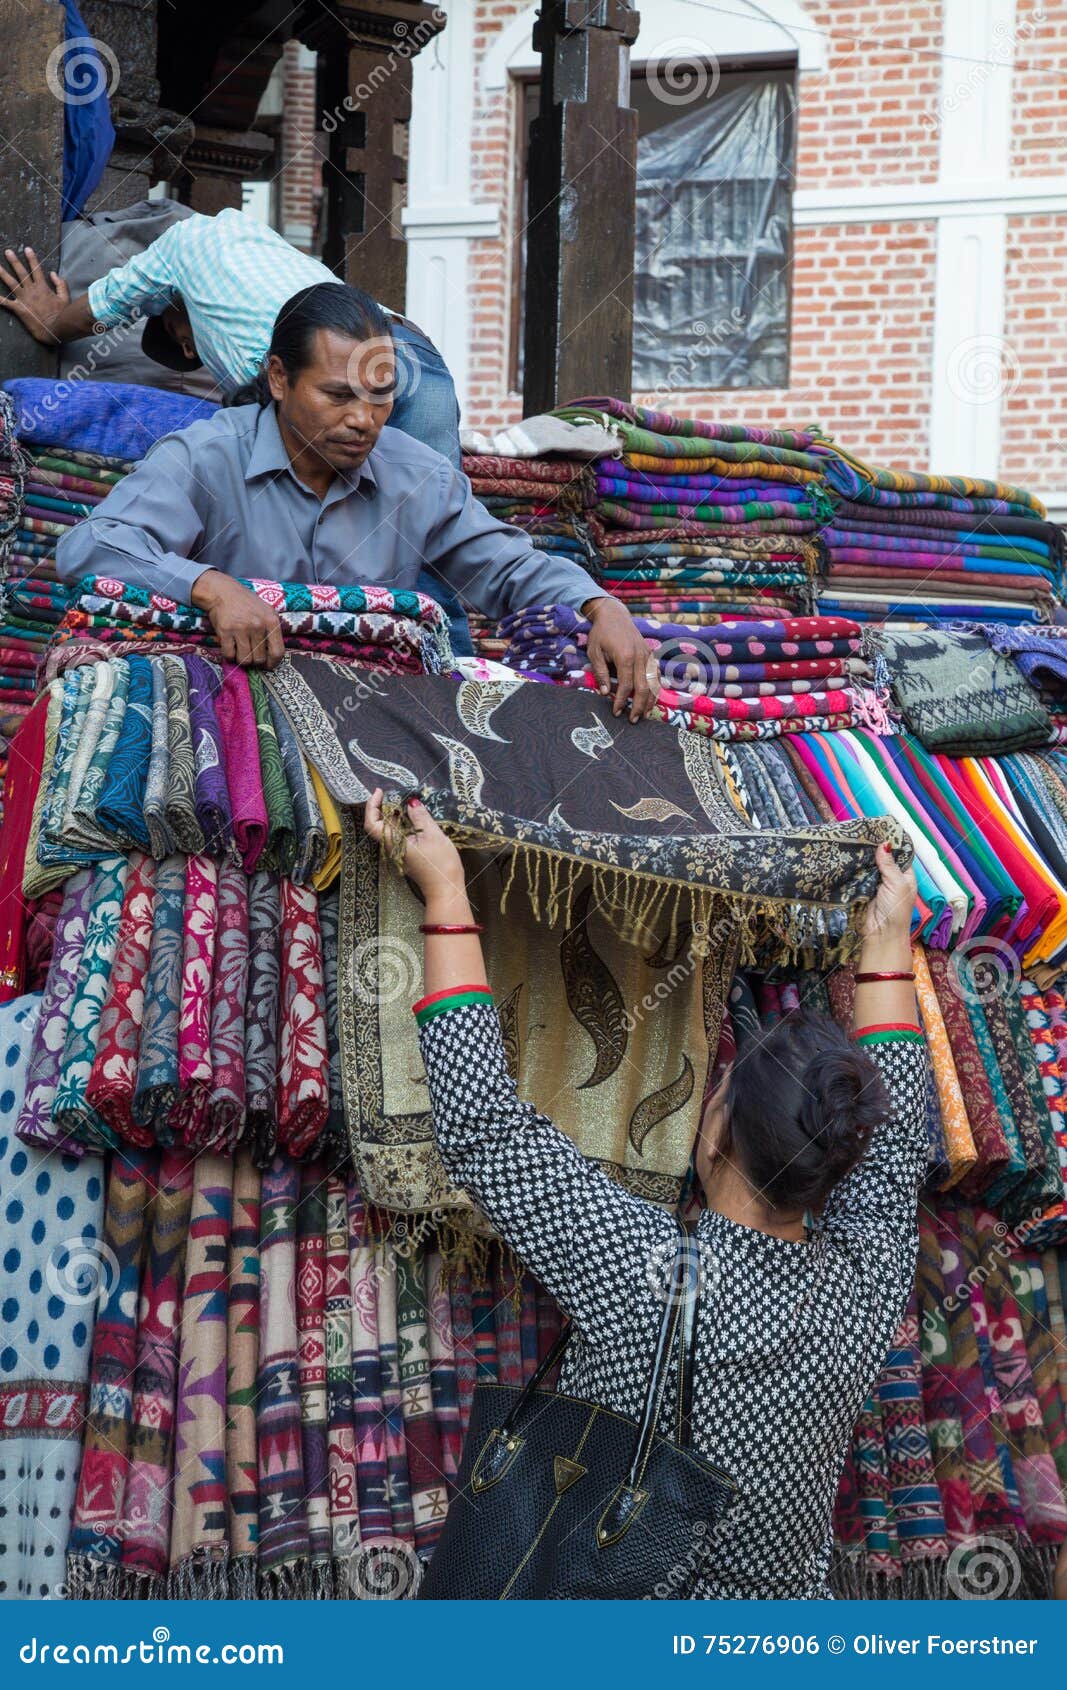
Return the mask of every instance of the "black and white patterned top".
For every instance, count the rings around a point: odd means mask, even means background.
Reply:
[[[918,1033],[875,1032],[862,1041],[886,1080],[894,1111],[858,1167],[835,1188],[807,1242],[786,1242],[705,1210],[697,1226],[702,1272],[693,1384],[693,1448],[728,1473],[738,1488],[735,1503],[713,1534],[694,1594],[708,1598],[825,1598],[832,1543],[832,1509],[854,1421],[884,1361],[913,1282],[917,1251],[917,1194],[926,1161],[925,1045]],[[474,1197],[499,1232],[575,1322],[560,1388],[632,1416],[639,1416],[676,1242],[676,1223],[667,1212],[624,1191],[550,1122],[519,1099],[506,1066],[498,1019],[488,993],[442,994],[418,1015],[439,1149],[451,1177]],[[668,1416],[674,1408],[672,1378],[664,1405]]]

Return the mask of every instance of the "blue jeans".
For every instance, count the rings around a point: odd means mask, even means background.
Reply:
[[[462,469],[459,436],[459,408],[451,375],[441,355],[427,337],[405,323],[393,319],[391,326],[396,350],[398,395],[388,425],[398,428],[447,457],[457,470]],[[449,619],[452,649],[456,656],[473,654],[469,623],[459,598],[444,580],[424,569],[419,577],[418,588],[441,603]]]

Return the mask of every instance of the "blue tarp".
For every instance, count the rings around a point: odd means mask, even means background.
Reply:
[[[63,218],[78,217],[103,174],[114,146],[115,134],[111,119],[109,101],[110,67],[90,36],[74,0],[64,0],[66,49],[60,63],[61,85],[64,97]]]

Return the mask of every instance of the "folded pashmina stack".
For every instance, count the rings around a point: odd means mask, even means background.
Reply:
[[[38,665],[65,612],[69,597],[68,589],[57,581],[54,549],[65,530],[84,519],[129,467],[120,460],[48,447],[23,448],[12,433],[13,404],[7,393],[0,397],[0,529],[4,558],[4,585],[0,623],[0,730],[8,739],[36,696]]]
[[[1011,485],[969,478],[926,475],[868,466],[829,444],[822,445],[826,477],[837,498],[837,509],[820,531],[829,556],[829,570],[820,601],[821,608],[867,620],[926,624],[958,619],[1024,624],[1047,621],[1063,587],[1064,545],[1062,531],[1046,520],[1046,510],[1032,494]]]
[[[451,654],[446,617],[436,601],[421,593],[374,586],[336,586],[326,583],[276,582],[251,578],[242,583],[277,612],[287,648],[328,652],[362,664],[414,673],[443,671],[451,666]],[[119,580],[99,576],[83,578],[60,625],[61,636],[79,640],[185,646],[218,646],[208,617],[192,606]]]
[[[340,829],[335,807],[309,767],[286,716],[273,693],[273,678],[232,665],[211,663],[195,651],[126,655],[74,665],[49,683],[37,798],[26,837],[23,891],[33,897],[61,883],[78,867],[98,863],[117,852],[139,849],[159,861],[178,851],[239,864],[245,873],[274,870],[300,883],[325,888],[336,875]]]
[[[815,531],[831,508],[823,488],[821,463],[810,450],[813,436],[798,431],[766,430],[678,417],[608,398],[591,398],[560,409],[558,415],[574,423],[598,423],[615,434],[620,450],[618,457],[598,459],[587,471],[596,496],[588,521],[597,546],[604,585],[638,614],[704,622],[749,614],[785,615],[812,608],[812,580],[822,561]]]
[[[1038,695],[1011,658],[992,648],[978,630],[929,629],[917,631],[886,629],[877,637],[889,667],[892,689],[907,724],[927,749],[958,757],[987,754],[998,755],[1050,743],[1053,724]]]
[[[686,625],[640,616],[634,619],[657,664],[662,689],[658,709],[662,719],[720,739],[765,738],[813,727],[845,727],[865,719],[880,707],[869,685],[874,673],[863,655],[860,625],[841,618],[801,617]],[[505,661],[521,672],[537,672],[567,686],[596,687],[585,653],[591,624],[568,606],[556,605],[517,613],[500,624],[509,641]]]
[[[586,516],[596,504],[597,495],[587,460],[555,456],[511,458],[505,456],[465,453],[461,463],[476,496],[495,517],[522,529],[538,548],[560,553],[587,567],[591,557],[591,539]]]

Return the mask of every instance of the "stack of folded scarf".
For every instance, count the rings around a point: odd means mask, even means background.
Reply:
[[[1048,620],[1055,601],[1063,594],[1063,532],[1045,520],[1046,510],[1032,494],[1010,485],[961,477],[934,476],[866,466],[834,447],[823,446],[826,477],[838,498],[837,508],[821,532],[830,559],[820,608],[865,620],[928,623],[959,618],[1020,624]]]
[[[979,630],[994,652],[1013,659],[1021,674],[1035,688],[1051,722],[1051,741],[1057,744],[1067,743],[1067,626],[1013,627],[998,623],[981,625]]]
[[[536,548],[564,557],[597,575],[599,562],[589,517],[597,498],[588,461],[556,455],[517,458],[465,452],[462,463],[476,497],[492,515],[521,529]],[[495,659],[502,656],[506,642],[498,636],[494,620],[468,610],[473,647],[480,656]]]
[[[374,586],[334,586],[330,584],[249,580],[242,582],[277,612],[287,648],[309,650],[366,666],[385,667],[397,672],[439,672],[449,668],[452,660],[446,618],[436,601],[419,592]],[[84,577],[59,627],[62,638],[147,647],[214,646],[218,643],[205,613],[161,594],[107,577]]]
[[[694,626],[638,616],[635,623],[656,660],[661,687],[657,716],[719,739],[765,738],[817,728],[838,729],[881,717],[871,686],[873,671],[863,654],[860,625],[842,618],[816,617],[713,622]],[[530,609],[504,619],[499,632],[509,640],[505,661],[520,672],[539,673],[567,686],[596,687],[586,654],[591,623],[566,605]]]
[[[555,456],[518,458],[479,454],[464,454],[463,467],[477,498],[494,516],[523,529],[538,548],[559,553],[585,564],[590,559],[590,540],[585,514],[597,503],[588,461]]]
[[[67,530],[83,521],[131,467],[120,459],[57,448],[27,449],[27,464],[22,518],[11,556],[8,615],[2,637],[5,642],[23,636],[22,644],[38,656],[63,618],[70,591],[58,581],[55,562],[56,545]]]
[[[811,449],[815,438],[805,432],[761,429],[674,416],[607,398],[592,398],[561,408],[557,414],[573,422],[596,421],[615,432],[622,449],[620,458],[600,459],[588,470],[597,495],[590,521],[600,555],[602,581],[636,613],[704,621],[752,613],[787,614],[810,607],[811,584],[821,556],[814,536],[831,507],[824,489],[822,461]]]
[[[74,665],[52,681],[18,744],[26,779],[15,797],[4,844],[10,846],[21,828],[24,893],[33,898],[61,883],[79,867],[97,864],[118,852],[139,849],[160,861],[178,851],[240,863],[246,874],[262,869],[278,870],[300,884],[327,887],[338,872],[341,822],[331,798],[305,755],[267,676],[232,665],[210,663],[194,651],[125,655]]]

